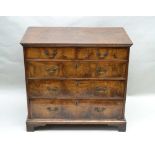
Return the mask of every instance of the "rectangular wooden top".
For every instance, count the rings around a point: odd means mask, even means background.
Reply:
[[[26,32],[22,40],[21,39],[21,44],[25,47],[70,47],[68,46],[75,47],[73,46],[78,47],[78,46],[83,47],[129,47],[132,45],[132,42],[125,31],[124,28],[118,27],[29,27]]]

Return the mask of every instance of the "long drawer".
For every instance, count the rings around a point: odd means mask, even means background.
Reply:
[[[115,101],[95,100],[60,100],[40,99],[31,99],[30,102],[31,112],[31,116],[32,118],[53,119],[97,119],[119,119],[124,116],[123,115],[122,110],[123,112],[123,101]]]
[[[30,78],[61,78],[59,77],[68,78],[112,78],[110,77],[119,78],[124,78],[126,77],[127,67],[127,63],[123,62],[86,62],[79,62],[81,61],[74,62],[76,61],[66,62],[62,61],[58,62],[51,62],[43,61],[45,62],[32,61],[28,61],[27,64],[27,77]]]
[[[94,81],[88,80],[29,80],[28,83],[28,94],[30,98],[54,98],[52,99],[59,98],[65,99],[68,98],[93,98],[123,98],[124,96],[125,82],[123,81],[114,81],[92,80]]]
[[[26,59],[53,59],[57,60],[61,59],[68,60],[72,60],[76,59],[81,60],[90,60],[94,59],[99,60],[128,60],[128,49],[126,48],[67,48],[63,47],[65,48],[26,48],[25,51],[25,55]]]

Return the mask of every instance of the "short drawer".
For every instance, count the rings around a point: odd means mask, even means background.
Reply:
[[[126,48],[77,48],[77,59],[84,60],[88,60],[86,59],[91,60],[127,60],[128,58],[128,49]]]
[[[53,59],[60,60],[58,59],[71,60],[76,60],[74,59],[81,60],[118,60],[127,60],[128,58],[128,49],[126,48],[67,48],[63,47],[65,48],[25,48],[25,55],[26,59]]]
[[[26,48],[25,51],[26,52],[25,55],[27,59],[62,59],[71,60],[75,59],[76,48]]]
[[[75,62],[51,62],[42,62],[28,61],[27,64],[27,76],[30,78],[62,78],[60,77],[67,78],[112,78],[110,77],[119,78],[124,78],[126,77],[127,67],[127,63],[123,62],[79,62],[81,61]]]
[[[59,98],[63,99],[72,98],[82,98],[87,99],[92,98],[123,98],[124,96],[125,82],[123,81],[102,81],[92,80],[94,81],[88,80],[29,80],[28,83],[28,94],[30,98],[52,98],[54,99]]]
[[[119,119],[123,117],[123,102],[121,101],[115,101],[95,100],[59,100],[41,99],[32,99],[31,101],[30,99],[31,116],[32,118],[53,119],[89,119],[93,120],[98,119]]]

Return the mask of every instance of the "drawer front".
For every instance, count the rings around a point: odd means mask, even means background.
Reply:
[[[82,59],[87,60],[87,59],[90,60],[95,60],[93,59],[98,60],[127,60],[128,58],[128,49],[126,48],[77,48],[77,59],[84,60]]]
[[[33,78],[33,77],[44,78],[54,78],[58,77],[58,78],[62,77],[71,78],[104,78],[113,77],[120,78],[124,78],[126,75],[127,64],[125,63],[119,62],[40,62],[28,61],[27,64],[27,73],[28,77]]]
[[[26,55],[25,53],[26,58],[37,59],[63,59],[70,60],[75,59],[75,52],[76,54],[75,50],[77,49],[73,48],[27,48],[25,49]]]
[[[77,80],[52,80],[29,80],[28,84],[29,94],[30,97],[34,97],[53,98],[96,98],[112,98],[110,97],[120,98],[124,97],[124,93],[125,83],[124,81],[97,81]]]
[[[31,113],[31,117],[34,118],[51,119],[49,118],[56,119],[116,119],[118,118],[119,119],[124,116],[123,115],[122,110],[123,112],[123,102],[121,101],[115,101],[95,100],[59,100],[41,99],[34,99],[30,100]]]
[[[76,59],[81,60],[91,60],[95,59],[100,60],[127,60],[128,58],[128,49],[126,48],[67,48],[63,47],[65,48],[26,48],[25,50],[26,54],[25,55],[27,59],[57,59],[72,60]]]

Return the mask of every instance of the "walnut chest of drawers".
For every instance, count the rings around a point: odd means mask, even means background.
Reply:
[[[33,131],[35,127],[42,126],[49,124],[96,124],[112,126],[116,127],[120,131],[126,131],[125,106],[127,82],[129,55],[130,47],[132,43],[124,29],[119,27],[111,28],[107,28],[65,27],[29,27],[26,32],[21,42],[24,51],[25,73],[27,94],[28,116],[26,123],[27,127],[27,131]]]

